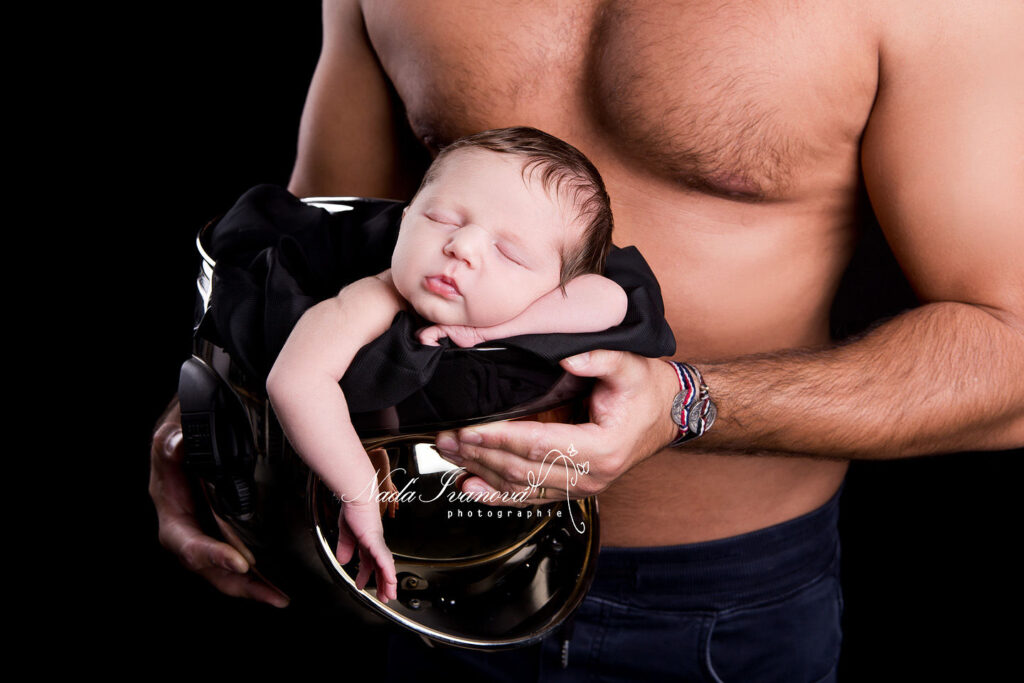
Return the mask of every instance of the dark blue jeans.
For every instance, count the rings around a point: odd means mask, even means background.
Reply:
[[[480,681],[680,681],[740,683],[812,683],[834,681],[841,642],[842,595],[839,581],[838,492],[826,505],[799,518],[747,534],[704,543],[650,548],[602,548],[596,578],[586,599],[567,626],[533,647],[493,654],[439,646],[429,648],[416,636],[393,630],[389,642],[388,681],[411,681],[434,674],[440,677],[471,676]],[[567,647],[567,666],[563,667],[563,649]]]

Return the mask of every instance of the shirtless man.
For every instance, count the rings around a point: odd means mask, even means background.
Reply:
[[[568,140],[592,159],[605,178],[616,219],[615,244],[636,244],[658,276],[678,345],[676,356],[701,370],[720,415],[709,433],[679,449],[664,449],[677,434],[667,412],[679,385],[671,365],[622,353],[594,352],[570,371],[601,378],[592,407],[593,425],[536,427],[523,423],[474,430],[484,443],[438,441],[489,487],[521,491],[536,455],[572,444],[591,465],[573,495],[600,494],[603,545],[610,548],[676,546],[764,530],[823,508],[841,484],[849,458],[888,458],[970,449],[1004,449],[1024,442],[1024,274],[1018,260],[1024,249],[1024,131],[1017,120],[1024,109],[1024,52],[1019,39],[1024,7],[1010,0],[985,3],[806,3],[650,3],[604,2],[451,4],[325,2],[323,52],[306,103],[291,190],[298,195],[349,194],[398,197],[409,185],[395,159],[396,131],[407,123],[393,115],[389,81],[405,107],[412,130],[432,152],[467,132],[509,125],[532,125]],[[855,241],[857,205],[864,189],[900,264],[923,303],[850,343],[833,347],[828,332],[828,308]],[[245,560],[228,548],[188,534],[164,537],[172,548],[206,548],[199,569]],[[159,429],[154,453],[156,489],[168,464],[161,457],[174,426]],[[728,681],[728,655],[712,649],[713,673]],[[257,590],[223,575],[218,586],[248,595]],[[168,502],[155,494],[163,524]],[[589,638],[585,621],[574,638]]]

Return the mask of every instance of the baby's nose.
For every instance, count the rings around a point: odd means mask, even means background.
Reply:
[[[476,267],[479,263],[487,232],[474,225],[468,225],[456,229],[450,236],[444,247],[444,253],[449,256],[463,261],[470,267]]]

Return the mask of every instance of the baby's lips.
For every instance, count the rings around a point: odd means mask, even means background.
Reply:
[[[428,290],[438,295],[450,298],[458,296],[462,296],[457,282],[454,278],[441,274],[438,274],[425,277],[425,283]]]
[[[455,291],[461,295],[461,291],[459,287],[458,282],[453,276],[445,275],[441,275],[440,278],[444,283],[450,286],[455,289]]]

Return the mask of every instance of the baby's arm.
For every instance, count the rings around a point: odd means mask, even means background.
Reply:
[[[347,564],[357,542],[360,550],[361,568],[357,583],[364,583],[372,569],[376,568],[378,592],[382,599],[395,598],[397,586],[393,559],[385,544],[376,496],[376,473],[350,421],[347,403],[338,383],[358,350],[388,329],[395,314],[406,305],[391,283],[389,270],[380,275],[360,280],[343,289],[336,297],[317,304],[304,313],[289,336],[268,377],[267,391],[275,412],[291,444],[309,466],[342,501],[343,515],[351,534],[342,529],[337,551],[339,562]]]
[[[614,281],[596,274],[586,274],[576,277],[565,285],[565,295],[557,288],[539,298],[518,316],[508,321],[491,327],[479,328],[464,326],[436,325],[421,330],[419,336],[421,343],[435,345],[439,337],[447,337],[460,347],[468,347],[485,341],[527,334],[598,332],[620,324],[625,316],[627,308],[627,297],[624,290]]]

